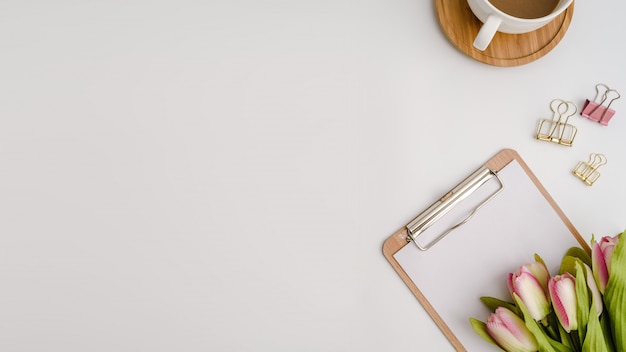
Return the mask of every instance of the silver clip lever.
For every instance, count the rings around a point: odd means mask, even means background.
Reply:
[[[442,197],[414,219],[406,226],[408,233],[407,242],[413,241],[420,250],[425,251],[429,249],[433,246],[449,233],[466,223],[475,215],[477,211],[490,201],[501,192],[504,187],[496,172],[488,168],[483,166]],[[425,244],[418,242],[417,238],[460,203],[490,180],[495,178],[499,184],[498,189],[475,207],[473,209],[470,214],[454,225],[450,227],[430,241]]]

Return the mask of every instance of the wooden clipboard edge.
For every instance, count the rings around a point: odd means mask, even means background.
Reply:
[[[394,254],[408,244],[406,240],[408,233],[406,227],[405,227],[395,233],[384,242],[383,247],[383,253],[392,266],[420,303],[457,351],[467,352],[456,336],[422,293],[413,282],[408,275],[402,268],[393,256]]]
[[[395,259],[394,254],[408,244],[407,240],[408,234],[406,227],[403,227],[384,241],[383,246],[383,253],[394,269],[430,316],[448,339],[455,349],[460,352],[468,352],[445,322]],[[484,164],[484,165],[493,170],[500,171],[513,160],[517,161],[540,192],[552,207],[584,250],[590,253],[591,250],[589,245],[576,229],[534,174],[516,151],[512,149],[503,149]]]
[[[518,153],[514,150],[510,149],[505,149],[488,161],[485,166],[498,171],[504,168],[509,163],[514,160],[516,160],[532,181],[536,187],[548,202],[566,226],[582,248],[588,253],[591,254],[591,249],[588,243],[580,234],[569,219],[561,209],[556,202],[541,183]]]

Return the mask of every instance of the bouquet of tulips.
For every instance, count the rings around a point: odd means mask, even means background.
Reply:
[[[626,240],[620,240],[622,234],[614,236],[605,236],[598,241],[591,239],[591,254],[579,247],[570,248],[563,258],[558,275],[551,276],[545,263],[540,256],[535,254],[535,262],[521,266],[515,273],[510,273],[507,283],[513,301],[506,301],[491,297],[481,297],[482,302],[493,312],[484,322],[474,318],[469,319],[475,332],[489,342],[508,352],[579,352],[626,352],[626,249]]]

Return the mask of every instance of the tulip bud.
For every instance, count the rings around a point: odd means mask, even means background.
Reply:
[[[486,329],[489,334],[498,344],[503,350],[510,352],[536,352],[538,349],[538,344],[535,338],[525,325],[523,320],[516,315],[511,311],[503,307],[499,307],[488,318],[486,324]]]
[[[594,241],[592,248],[592,269],[597,286],[601,293],[604,293],[609,279],[611,260],[613,252],[617,244],[619,237],[617,236],[612,237],[610,236],[601,237],[600,243]]]
[[[547,288],[549,277],[549,272],[543,263],[539,262],[534,262],[523,266],[515,273],[510,273],[508,280],[508,287],[512,296],[517,295],[528,309],[530,314],[534,320],[539,321],[546,317],[551,311],[549,299],[547,292]]]
[[[577,310],[577,300],[575,286],[575,278],[570,273],[566,272],[563,274],[551,278],[548,284],[549,292],[556,315],[559,321],[563,327],[568,333],[572,330],[576,330],[578,326],[577,318],[576,314]]]

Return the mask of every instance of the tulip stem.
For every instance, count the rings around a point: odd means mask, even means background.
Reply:
[[[555,340],[560,341],[561,341],[559,332],[557,327],[558,327],[558,321],[556,317],[552,311],[551,313],[547,315],[544,319],[541,320],[541,323],[544,328],[544,330],[548,333],[549,337]]]
[[[571,333],[569,334],[572,344],[573,347],[574,345],[574,350],[577,351],[581,350],[581,342],[578,333]]]

